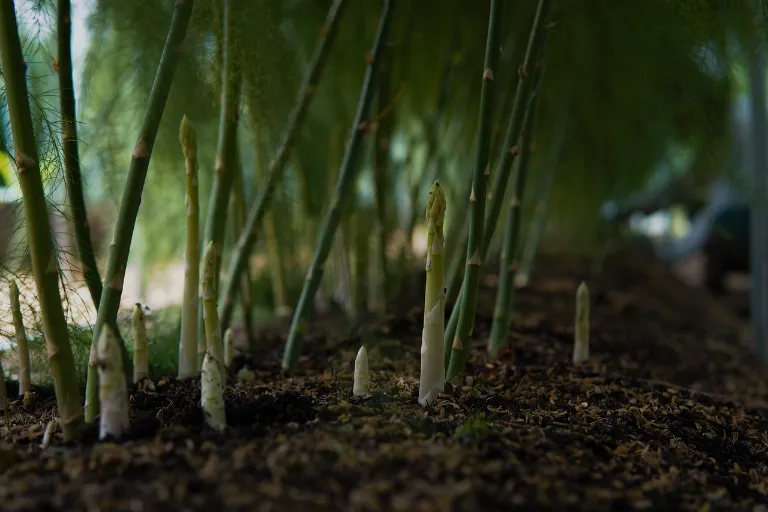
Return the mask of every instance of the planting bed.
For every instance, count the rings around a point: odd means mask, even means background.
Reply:
[[[205,427],[199,405],[200,385],[161,378],[152,390],[132,393],[133,437],[121,443],[97,442],[97,426],[85,428],[77,442],[64,445],[58,436],[45,451],[39,447],[45,423],[53,417],[53,399],[40,391],[43,403],[32,413],[13,403],[10,428],[3,424],[0,454],[0,509],[5,510],[298,510],[626,510],[768,510],[768,384],[753,352],[741,343],[742,324],[722,306],[651,265],[622,255],[609,260],[600,276],[587,279],[592,293],[592,359],[580,369],[571,365],[575,289],[587,275],[587,265],[543,258],[530,287],[518,292],[509,348],[498,362],[489,362],[482,344],[489,331],[495,294],[492,278],[483,283],[474,334],[477,343],[469,361],[466,384],[450,389],[426,410],[417,404],[422,305],[418,304],[371,323],[352,334],[340,330],[337,318],[319,319],[307,339],[299,370],[292,376],[281,375],[279,363],[285,335],[281,330],[259,332],[252,352],[237,358],[225,396],[229,429],[220,435]],[[369,398],[351,398],[354,357],[361,342],[368,346],[373,388]],[[254,371],[253,382],[238,382],[233,375],[245,365]]]

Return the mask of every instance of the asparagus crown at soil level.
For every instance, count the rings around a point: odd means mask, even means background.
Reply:
[[[5,102],[9,114],[14,151],[14,158],[23,199],[25,217],[27,225],[27,240],[45,336],[47,351],[63,435],[66,440],[72,439],[83,418],[77,375],[59,288],[59,271],[52,238],[50,220],[38,159],[39,157],[26,80],[27,65],[23,54],[13,0],[3,0],[0,4],[0,65],[3,71]]]
[[[31,373],[30,358],[27,338],[23,322],[23,317],[21,311],[19,290],[16,282],[13,279],[10,283],[10,303],[11,307],[15,333],[15,339],[17,346],[19,362],[19,395],[22,396],[26,393],[31,391]]]
[[[442,392],[445,384],[444,347],[443,341],[444,331],[444,308],[445,298],[444,275],[444,249],[445,243],[443,226],[446,208],[445,192],[437,179],[429,190],[426,210],[427,230],[427,243],[424,323],[422,334],[419,403],[425,406]]]
[[[134,368],[133,381],[136,383],[149,376],[148,349],[148,342],[146,328],[145,316],[140,303],[135,303],[132,314],[132,324],[134,339]]]
[[[196,131],[193,124],[185,114],[180,125],[179,136],[179,140],[182,147],[183,154],[186,160],[195,160],[197,156],[197,138]]]
[[[589,339],[590,333],[590,325],[589,327],[590,315],[589,306],[590,296],[588,286],[583,281],[577,289],[576,298],[576,311],[575,320],[573,362],[575,364],[580,364],[588,359],[590,355]]]
[[[367,349],[363,345],[359,350],[356,357],[354,367],[353,396],[362,396],[368,394],[370,390],[371,381],[370,376]]]
[[[199,280],[200,276],[199,259],[200,252],[199,241],[199,198],[197,176],[197,140],[195,128],[185,114],[182,120],[179,132],[179,138],[185,160],[186,174],[186,191],[185,200],[186,222],[186,235],[184,257],[184,279],[181,317],[181,328],[179,350],[178,377],[184,379],[199,376],[198,349],[198,332]]]
[[[226,426],[226,421],[225,406],[223,396],[223,383],[222,374],[220,370],[220,364],[207,350],[203,359],[201,381],[201,405],[203,410],[206,423],[215,430],[223,430]]]
[[[204,327],[205,329],[206,349],[213,357],[220,366],[219,371],[221,375],[225,374],[223,355],[223,344],[221,335],[216,301],[217,297],[215,276],[217,271],[216,260],[216,249],[213,241],[209,241],[204,254],[203,263],[202,294]]]
[[[118,438],[128,431],[129,423],[128,398],[126,382],[123,370],[122,351],[116,336],[110,326],[105,326],[102,332],[97,349],[98,356],[99,390],[101,410],[100,417],[100,431],[99,438],[103,439],[107,436]]]

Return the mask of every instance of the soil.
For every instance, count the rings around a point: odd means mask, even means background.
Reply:
[[[755,353],[744,342],[742,320],[699,290],[690,288],[647,262],[619,255],[607,261],[600,275],[590,277],[589,264],[547,257],[540,262],[530,286],[518,291],[509,347],[498,361],[490,361],[484,349],[495,294],[493,278],[483,280],[474,335],[476,342],[462,386],[450,387],[426,410],[417,404],[422,305],[404,308],[350,333],[337,318],[317,319],[311,326],[298,372],[288,376],[279,371],[285,329],[261,330],[251,351],[234,361],[225,397],[229,427],[221,434],[206,428],[199,405],[200,386],[167,378],[154,382],[154,389],[132,390],[132,435],[121,443],[97,441],[97,426],[85,427],[77,441],[65,444],[58,433],[45,451],[39,445],[46,422],[54,417],[53,398],[39,390],[41,405],[31,413],[12,403],[9,428],[3,423],[0,450],[0,506],[2,510],[133,511],[168,510],[405,510],[703,510],[768,510],[768,381]],[[574,293],[582,278],[591,286],[591,360],[577,369],[570,362],[573,335]],[[351,397],[354,358],[361,343],[368,345],[373,386],[371,397]],[[251,382],[239,381],[233,376],[245,365],[254,371]]]

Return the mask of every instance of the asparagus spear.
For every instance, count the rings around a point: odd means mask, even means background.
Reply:
[[[202,300],[204,315],[206,346],[206,353],[209,353],[219,365],[220,376],[225,374],[223,351],[223,344],[221,334],[217,309],[217,299],[215,274],[216,270],[216,252],[214,242],[210,241],[206,248],[203,260],[202,295]]]
[[[427,241],[424,324],[422,334],[420,387],[419,392],[419,403],[426,406],[443,390],[445,381],[444,352],[443,336],[444,332],[444,311],[446,290],[444,286],[444,249],[445,241],[443,228],[446,206],[446,197],[440,184],[437,179],[430,189],[427,204],[426,215],[428,226]]]
[[[30,358],[27,338],[20,306],[19,291],[16,281],[11,281],[10,286],[10,302],[15,332],[15,339],[17,346],[19,361],[19,395],[22,396],[31,390],[31,373]]]
[[[201,404],[204,414],[206,423],[213,428],[220,431],[225,429],[226,425],[226,420],[225,405],[223,397],[223,381],[221,369],[221,363],[210,354],[212,353],[205,351],[202,367],[201,394]]]
[[[108,436],[119,438],[128,431],[129,425],[128,397],[126,382],[123,371],[122,352],[118,341],[110,326],[105,326],[102,332],[98,347],[99,394],[101,406],[99,439],[103,439]]]
[[[370,377],[368,361],[368,355],[365,346],[361,346],[356,357],[354,369],[353,392],[353,396],[365,396],[370,390],[370,386],[371,382]]]
[[[576,299],[575,332],[574,340],[573,363],[575,365],[581,364],[589,358],[590,352],[589,342],[590,334],[590,318],[589,305],[590,297],[589,290],[585,282],[582,282],[577,290]]]
[[[82,410],[80,406],[80,396],[73,355],[69,340],[66,322],[59,289],[59,271],[51,235],[51,228],[38,159],[39,158],[26,83],[26,65],[22,52],[13,0],[1,0],[0,5],[0,57],[14,145],[14,157],[23,198],[32,266],[44,326],[45,338],[63,434],[66,440],[73,439],[76,428],[82,421]]]

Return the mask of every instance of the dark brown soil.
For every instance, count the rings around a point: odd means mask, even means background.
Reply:
[[[244,510],[306,511],[313,510],[631,510],[768,510],[768,385],[757,357],[740,342],[742,325],[720,305],[647,264],[622,257],[609,262],[600,276],[587,279],[592,292],[592,360],[578,370],[571,365],[574,292],[589,267],[544,260],[530,288],[519,291],[508,351],[499,362],[488,361],[482,344],[489,330],[494,295],[492,278],[484,282],[474,336],[477,342],[463,386],[451,390],[426,411],[416,403],[422,307],[399,312],[346,336],[336,319],[318,323],[308,339],[299,372],[287,378],[278,370],[284,333],[261,333],[252,355],[239,357],[235,370],[246,365],[255,371],[254,382],[231,383],[226,392],[228,430],[220,435],[206,428],[199,409],[199,385],[161,379],[154,390],[132,394],[133,438],[119,444],[96,441],[96,427],[84,429],[80,441],[65,446],[59,436],[44,452],[39,445],[45,423],[54,416],[50,401],[31,414],[13,405],[10,429],[3,425],[0,453],[0,507],[4,510]],[[353,361],[360,342],[367,344],[375,389],[371,398],[351,398]]]

